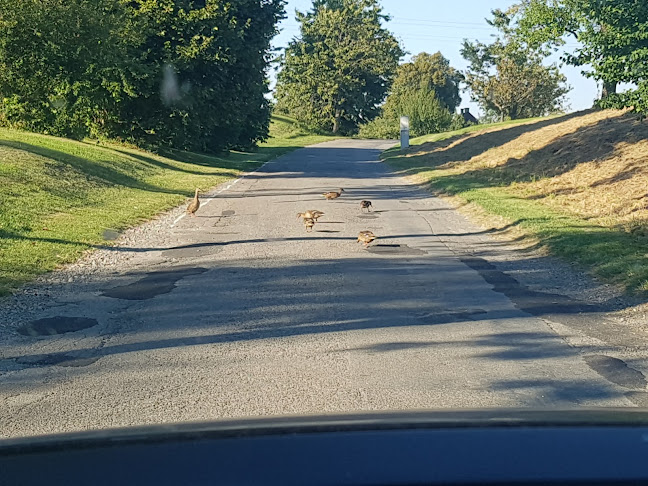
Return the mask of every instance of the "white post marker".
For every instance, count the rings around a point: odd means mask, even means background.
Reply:
[[[400,116],[400,136],[401,150],[409,148],[409,116]]]

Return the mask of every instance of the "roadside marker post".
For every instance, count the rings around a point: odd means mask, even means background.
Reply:
[[[409,116],[400,116],[400,138],[401,150],[409,148]]]

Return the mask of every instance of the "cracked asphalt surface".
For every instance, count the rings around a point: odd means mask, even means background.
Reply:
[[[196,218],[176,218],[181,209],[153,223],[155,231],[94,255],[92,276],[66,277],[29,302],[38,302],[20,313],[7,312],[0,339],[0,438],[109,427],[248,416],[405,409],[507,407],[633,406],[646,404],[646,334],[608,319],[600,303],[582,302],[556,291],[533,289],[499,268],[499,262],[520,258],[511,249],[465,219],[441,199],[429,195],[377,161],[379,153],[392,142],[342,140],[301,149],[269,163],[256,172],[205,197]],[[308,234],[295,213],[316,208],[326,213]],[[366,250],[355,241],[360,230],[372,230],[379,239]],[[342,198],[325,202],[321,192],[345,188]],[[371,199],[375,211],[361,213],[359,201]]]

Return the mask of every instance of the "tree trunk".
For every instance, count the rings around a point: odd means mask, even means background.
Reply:
[[[335,112],[333,126],[333,131],[332,129],[333,134],[337,134],[340,128],[340,122],[342,113],[340,109],[336,109]]]
[[[608,82],[604,81],[603,84],[602,95],[602,99],[604,99],[613,94],[616,94],[617,90],[617,83],[615,82]]]

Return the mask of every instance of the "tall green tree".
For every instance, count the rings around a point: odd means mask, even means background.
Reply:
[[[429,91],[434,91],[439,101],[450,111],[454,112],[461,102],[460,91],[460,84],[464,78],[462,74],[451,66],[449,61],[439,52],[432,54],[422,52],[412,58],[411,62],[400,64],[389,97],[397,97],[420,90]]]
[[[613,25],[597,13],[605,3],[600,1],[594,2],[587,0],[522,0],[522,2],[512,7],[510,11],[515,19],[517,37],[523,39],[534,48],[545,48],[555,50],[565,45],[566,39],[570,37],[578,41],[580,46],[571,52],[563,51],[563,60],[572,65],[588,67],[584,74],[603,82],[602,98],[614,94],[621,79],[607,75],[600,71],[601,65],[614,53],[616,46],[614,42],[608,42],[608,36]],[[623,8],[624,1],[615,0],[606,4],[617,8]]]
[[[643,114],[648,113],[648,3],[640,0],[600,0],[590,5],[589,15],[600,28],[586,32],[581,38],[584,46],[578,54],[581,59],[594,59],[591,63],[596,77],[609,84],[619,82],[631,83],[637,87],[622,93],[612,93],[599,104],[605,107],[631,107]]]
[[[268,90],[266,72],[270,59],[270,43],[276,32],[277,21],[284,16],[284,0],[123,0],[131,27],[130,37],[136,39],[132,48],[138,74],[136,84],[137,95],[122,104],[122,120],[129,120],[130,137],[193,150],[216,151],[226,148],[248,148],[267,136],[271,108],[265,96]],[[161,98],[161,88],[168,92]]]
[[[501,119],[516,119],[549,114],[561,110],[564,102],[564,95],[569,91],[565,85],[566,79],[559,71],[556,65],[545,66],[543,62],[547,54],[522,43],[513,35],[511,28],[511,16],[500,10],[495,10],[493,19],[488,22],[500,30],[500,35],[492,44],[464,41],[461,54],[470,63],[465,75],[473,100],[478,102],[486,112],[496,112]]]
[[[118,0],[98,0],[90,2],[86,0],[0,0],[0,122],[6,125],[67,136],[81,136],[97,130],[101,124],[116,116],[116,103],[133,92],[133,86],[124,72],[128,53],[116,32],[120,31],[123,18]]]
[[[270,41],[277,31],[277,23],[284,15],[284,0],[20,0],[0,0],[0,123],[32,130],[79,137],[90,135],[123,138],[137,143],[206,151],[250,147],[267,136],[270,114],[266,71],[270,61]]]
[[[355,132],[361,122],[373,119],[379,112],[379,104],[383,102],[395,74],[399,60],[404,53],[395,37],[381,24],[389,19],[384,15],[377,0],[315,0],[311,11],[307,13],[297,12],[301,35],[289,44],[282,57],[281,68],[277,78],[277,109],[293,116],[300,122],[313,128],[327,131],[349,133]]]
[[[422,52],[412,58],[411,62],[404,63],[399,66],[390,92],[382,108],[381,115],[367,124],[362,125],[360,135],[370,138],[397,138],[399,134],[399,116],[408,116],[410,120],[410,132],[414,137],[447,130],[453,122],[453,113],[461,101],[459,91],[463,76],[460,72],[451,67],[449,61],[439,52],[432,55]]]

